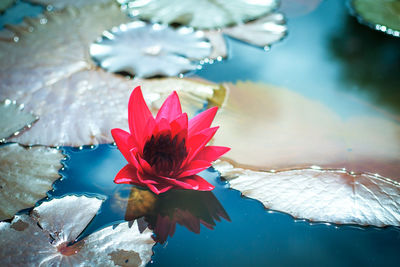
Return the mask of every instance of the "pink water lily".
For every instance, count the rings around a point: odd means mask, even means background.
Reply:
[[[128,107],[128,119],[130,133],[117,128],[110,131],[120,151],[129,163],[119,171],[114,180],[115,183],[134,184],[148,188],[158,195],[171,189],[187,189],[203,191],[211,191],[215,187],[196,174],[210,167],[211,163],[230,150],[230,148],[217,146],[206,146],[217,131],[218,127],[210,127],[218,108],[213,107],[197,115],[189,121],[186,113],[182,113],[181,106],[177,93],[173,92],[165,101],[154,118],[145,102],[140,87],[136,87],[130,97]]]

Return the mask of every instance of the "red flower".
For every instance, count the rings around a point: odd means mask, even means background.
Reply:
[[[132,184],[147,187],[156,194],[163,193],[170,189],[188,189],[204,191],[211,191],[215,187],[196,174],[211,166],[211,162],[217,159],[230,150],[230,147],[206,146],[219,127],[209,128],[217,111],[217,107],[211,108],[197,115],[189,121],[186,113],[182,113],[180,102],[177,93],[173,92],[162,105],[155,119],[152,115],[144,100],[140,87],[136,87],[130,97],[128,107],[128,118],[130,133],[119,129],[112,129],[111,133],[119,149],[128,163],[115,177],[114,182]]]

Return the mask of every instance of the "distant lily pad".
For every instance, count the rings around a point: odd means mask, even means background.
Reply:
[[[76,0],[70,1],[72,0],[25,0],[32,3],[41,5],[45,6],[49,6],[57,10],[62,9],[68,6],[81,7],[85,6],[86,5],[92,5],[102,3],[107,3],[115,0]]]
[[[308,168],[315,165],[325,168],[344,169],[358,173],[375,173],[395,180],[400,181],[400,123],[371,108],[371,115],[354,115],[346,117],[342,117],[320,102],[302,96],[292,91],[282,88],[249,82],[239,82],[235,85],[226,84],[226,96],[221,108],[217,114],[215,124],[221,126],[214,138],[214,143],[223,146],[230,146],[232,150],[223,157],[234,163],[235,167],[240,167],[255,170],[276,170],[296,168]]]
[[[62,198],[43,203],[32,211],[30,216],[26,215],[16,215],[10,223],[6,222],[0,223],[0,263],[4,266],[11,265],[22,266],[53,266],[57,265],[68,266],[120,266],[124,264],[128,266],[143,266],[150,260],[154,243],[151,237],[151,231],[147,230],[140,234],[135,221],[135,227],[128,228],[128,223],[122,223],[116,227],[110,226],[88,236],[77,242],[74,241],[85,228],[99,210],[102,200],[80,196],[67,196]]]
[[[62,167],[61,161],[64,157],[60,150],[56,149],[38,146],[26,148],[14,143],[0,146],[0,220],[11,218],[16,212],[33,206],[39,200],[45,197],[47,192],[52,189],[52,183],[61,177],[58,172]]]
[[[273,172],[252,171],[234,167],[230,164],[225,162],[218,162],[213,166],[221,172],[222,176],[228,179],[231,187],[240,191],[246,196],[260,200],[266,208],[288,213],[295,217],[315,221],[345,224],[372,225],[380,227],[389,225],[400,226],[400,187],[399,183],[383,177],[366,173],[354,174],[341,170],[326,170],[317,168],[311,169],[297,169]]]
[[[21,131],[32,126],[32,124],[38,120],[38,117],[31,113],[25,111],[23,105],[19,105],[14,101],[8,100],[4,100],[0,105],[0,112],[1,116],[0,123],[0,141],[21,133]]]
[[[140,21],[135,21],[127,24],[123,24],[118,27],[104,33],[101,39],[91,45],[90,50],[91,55],[96,62],[103,68],[111,72],[127,72],[138,77],[150,77],[158,75],[165,76],[174,76],[192,70],[196,70],[199,65],[199,60],[210,57],[211,53],[211,45],[204,37],[202,32],[185,27],[174,29],[165,25],[147,23]]]
[[[253,1],[243,0],[227,0],[221,1],[199,0],[188,0],[184,1],[176,0],[151,0],[147,1],[133,0],[118,0],[122,5],[122,9],[126,11],[129,15],[154,22],[159,22],[169,24],[177,23],[200,29],[208,29],[219,28],[243,23],[260,17],[268,13],[278,7],[278,0]]]
[[[0,12],[3,12],[4,11],[13,4],[15,0],[3,0],[1,1],[0,2]]]
[[[358,17],[360,22],[364,23],[373,28],[394,36],[400,37],[400,1],[396,0],[350,0],[353,11]]]

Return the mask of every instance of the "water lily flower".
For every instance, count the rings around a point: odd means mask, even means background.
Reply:
[[[145,102],[140,87],[136,87],[130,97],[128,107],[128,120],[130,133],[117,128],[112,129],[111,133],[120,151],[129,163],[119,171],[114,180],[115,183],[134,184],[148,188],[158,195],[171,189],[187,189],[203,191],[212,191],[215,187],[196,174],[210,167],[211,163],[230,150],[230,148],[217,146],[206,146],[219,127],[210,127],[218,108],[214,107],[203,112],[194,117],[189,121],[186,113],[182,113],[180,101],[175,91],[167,98],[154,118]]]

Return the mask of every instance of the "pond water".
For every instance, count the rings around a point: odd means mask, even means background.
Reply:
[[[150,266],[167,265],[184,266],[193,265],[200,266],[287,265],[326,266],[375,265],[397,266],[400,261],[400,229],[396,227],[377,228],[346,225],[336,225],[297,220],[286,214],[265,209],[260,202],[240,196],[240,192],[230,189],[227,183],[221,179],[216,171],[210,169],[200,174],[217,187],[211,194],[194,195],[177,193],[164,196],[171,201],[163,206],[153,199],[154,206],[142,208],[141,212],[130,210],[137,204],[127,201],[133,186],[113,184],[113,178],[126,163],[116,147],[111,145],[101,145],[94,148],[79,149],[64,147],[67,158],[64,162],[65,167],[61,172],[64,178],[55,183],[55,190],[49,193],[49,198],[72,193],[94,195],[106,198],[101,210],[81,236],[85,236],[103,227],[123,221],[127,218],[145,218],[152,228],[161,229],[156,237],[160,242],[156,245]],[[357,114],[368,115],[372,113],[391,114],[393,120],[399,121],[400,107],[400,40],[374,31],[357,23],[356,19],[350,16],[343,1],[325,0],[312,12],[303,16],[292,16],[288,18],[288,36],[267,51],[227,38],[229,49],[229,59],[214,63],[186,76],[198,76],[216,82],[244,80],[258,81],[284,87],[327,105],[342,117],[352,116]],[[0,16],[0,27],[7,22],[18,23],[22,9],[29,9],[33,16],[42,10],[22,2],[12,11]],[[165,221],[157,221],[160,215],[164,217],[179,211],[181,218],[174,228]],[[146,191],[134,189],[140,196],[147,197]],[[200,233],[195,233],[200,225]]]

